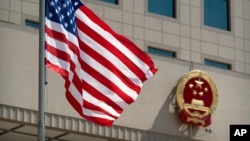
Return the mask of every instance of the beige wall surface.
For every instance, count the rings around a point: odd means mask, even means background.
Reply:
[[[38,77],[38,46],[38,36],[37,31],[29,32],[22,30],[16,30],[26,27],[19,26],[17,27],[13,25],[7,26],[9,25],[1,22],[0,29],[0,72],[1,76],[0,87],[0,94],[1,92],[0,99],[0,103],[10,105],[27,108],[37,109],[37,102],[38,96],[37,97],[38,83],[37,81]]]
[[[191,65],[190,62],[156,56],[152,56],[156,66],[159,70],[155,76],[144,83],[141,93],[136,101],[125,109],[121,116],[114,124],[137,129],[147,130],[163,134],[181,136],[185,136],[197,139],[206,140],[216,140],[225,141],[229,140],[229,124],[250,124],[250,105],[249,101],[250,97],[249,93],[250,87],[250,76],[245,74],[224,70],[217,69],[199,64],[195,64]],[[37,30],[30,29],[25,27],[0,23],[0,80],[0,104],[15,106],[34,110],[38,110],[38,35]],[[200,69],[207,72],[213,79],[216,83],[219,95],[219,100],[217,108],[212,117],[212,125],[208,127],[213,132],[206,136],[204,130],[186,126],[181,123],[178,118],[178,113],[175,107],[175,88],[180,77],[190,70],[190,65],[195,69]],[[47,70],[47,79],[48,83],[46,86],[46,112],[75,117],[79,117],[67,101],[64,95],[64,83],[62,78],[56,73]]]
[[[156,66],[159,70],[156,75],[144,83],[142,90],[137,100],[126,108],[119,118],[114,124],[119,126],[149,131],[155,133],[184,137],[201,140],[222,141],[229,141],[229,124],[250,124],[250,92],[250,13],[250,0],[230,0],[230,17],[231,31],[225,31],[205,26],[203,22],[203,0],[177,0],[176,12],[178,18],[174,19],[147,12],[147,0],[121,0],[119,5],[114,5],[96,0],[81,0],[103,19],[116,31],[133,40],[142,49],[147,50],[147,46],[153,46],[158,48],[176,52],[178,59],[174,59],[151,55],[154,61]],[[38,30],[24,26],[26,19],[34,21],[38,21],[38,14],[39,0],[0,0],[0,104],[34,110],[38,110]],[[182,124],[178,118],[178,112],[175,100],[175,93],[178,80],[191,69],[203,70],[209,74],[213,79],[217,86],[219,98],[217,108],[212,116],[212,123],[208,128],[212,133],[207,134],[204,128],[198,128]],[[46,79],[48,83],[45,88],[46,95],[45,100],[45,112],[50,113],[80,118],[80,117],[66,100],[64,93],[65,92],[63,79],[56,73],[46,70]],[[232,64],[232,71],[218,69],[202,65],[205,58],[221,62]],[[141,140],[146,140],[142,136]]]
[[[146,50],[146,45],[151,45],[163,49],[176,52],[178,59],[204,64],[204,58],[230,64],[232,65],[232,70],[237,72],[250,74],[250,18],[249,14],[250,4],[250,0],[229,0],[230,5],[229,9],[230,13],[229,22],[231,31],[227,31],[204,25],[204,0],[176,0],[176,18],[172,18],[151,13],[147,9],[147,0],[120,0],[118,5],[111,4],[97,0],[81,0],[101,18],[105,20],[114,30],[133,40],[138,45]],[[25,20],[39,21],[39,0],[0,0],[0,21],[8,22],[14,24],[25,25]]]

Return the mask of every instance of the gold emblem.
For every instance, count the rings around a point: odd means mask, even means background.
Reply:
[[[180,111],[179,117],[181,121],[187,124],[189,124],[197,126],[207,126],[211,124],[211,116],[214,111],[215,110],[218,103],[218,94],[216,86],[214,82],[211,78],[206,72],[199,70],[193,70],[184,75],[180,80],[177,87],[176,96],[178,106],[180,110],[179,113]]]

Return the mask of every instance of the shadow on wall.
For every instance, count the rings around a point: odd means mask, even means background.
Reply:
[[[181,123],[178,116],[179,116],[178,107],[176,103],[175,94],[176,96],[176,87],[173,87],[169,94],[167,98],[154,121],[154,123],[152,127],[149,131],[156,132],[161,134],[162,132],[162,135],[158,137],[146,134],[142,137],[142,141],[153,141],[151,140],[159,141],[163,141],[167,140],[174,141],[190,141],[195,139],[190,139],[195,135],[196,135],[199,129],[200,128],[194,127],[192,127],[185,124]]]

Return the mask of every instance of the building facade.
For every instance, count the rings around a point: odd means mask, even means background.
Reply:
[[[158,70],[155,76],[146,81],[137,100],[126,108],[118,120],[110,127],[104,127],[96,125],[83,119],[78,115],[67,101],[65,97],[64,81],[59,75],[53,72],[46,70],[45,104],[45,110],[46,140],[53,141],[76,141],[80,140],[103,141],[127,140],[136,141],[153,141],[174,140],[179,141],[194,140],[229,141],[229,127],[233,124],[250,124],[249,96],[250,75],[250,0],[81,0],[117,32],[127,37],[152,57]],[[0,0],[0,74],[1,78],[0,87],[0,140],[6,141],[25,140],[37,140],[38,106],[38,87],[39,37],[38,33],[39,15],[39,0]],[[207,72],[214,79],[218,92],[218,103],[211,119],[211,124],[207,127],[197,127],[184,124],[178,118],[179,113],[176,101],[176,93],[177,85],[181,77],[188,72],[195,69]]]

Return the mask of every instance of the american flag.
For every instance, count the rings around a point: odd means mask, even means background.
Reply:
[[[136,46],[136,45],[125,37],[116,33],[104,22],[82,3],[78,0],[46,0],[45,37],[46,66],[52,70],[60,74],[65,80],[66,96],[69,102],[80,115],[84,118],[100,125],[111,126],[115,120],[119,117],[125,107],[134,102],[139,95],[143,82],[155,74],[156,70],[150,57]]]

